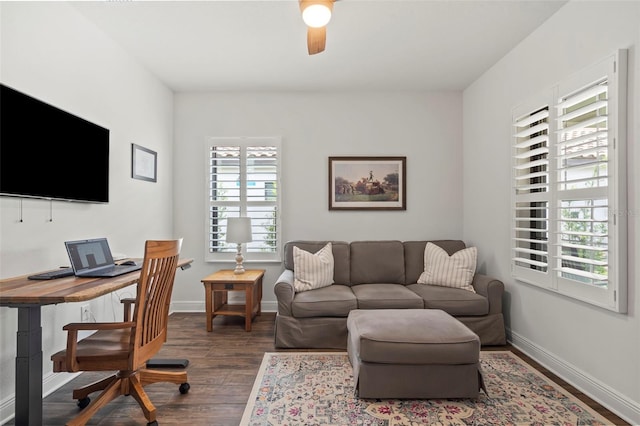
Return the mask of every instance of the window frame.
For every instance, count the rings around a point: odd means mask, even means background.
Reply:
[[[256,246],[251,243],[244,243],[241,247],[244,263],[261,262],[282,262],[282,229],[281,225],[282,209],[281,179],[282,167],[282,142],[280,137],[208,137],[204,145],[205,157],[204,226],[205,235],[204,248],[204,262],[234,262],[236,255],[236,244],[225,245],[221,251],[210,251],[212,234],[211,209],[213,205],[233,207],[239,209],[239,216],[248,216],[248,207],[265,206],[273,206],[276,213],[275,222],[275,250],[266,252],[250,250]],[[211,162],[211,151],[213,147],[237,147],[239,151],[239,201],[212,201],[211,194],[212,183]],[[276,153],[276,169],[275,188],[271,185],[267,188],[265,181],[265,193],[269,193],[269,198],[276,198],[257,201],[251,201],[246,189],[249,173],[247,169],[247,149],[252,147],[275,147]],[[254,218],[251,225],[254,230],[254,243],[256,242],[255,235],[256,224]]]
[[[627,115],[627,50],[620,49],[597,63],[565,79],[551,88],[543,91],[512,110],[511,176],[511,272],[516,281],[533,285],[609,310],[620,313],[627,313],[627,199],[626,147]],[[560,174],[567,167],[561,160],[567,153],[561,154],[562,114],[562,101],[597,84],[606,79],[607,89],[606,106],[607,134],[606,159],[603,163],[607,167],[606,186],[601,187],[576,189],[561,188],[563,181]],[[567,260],[562,257],[562,235],[570,233],[561,224],[569,221],[562,214],[562,201],[592,201],[598,199],[606,199],[606,223],[607,281],[606,287],[581,282],[577,279],[568,278],[561,270]],[[518,194],[518,154],[521,162],[526,155],[516,146],[523,141],[517,137],[521,127],[516,124],[546,106],[549,110],[547,186],[549,191],[543,194]],[[522,236],[523,218],[533,217],[531,209],[523,215],[523,206],[526,211],[526,203],[541,200],[548,203],[546,210],[547,239],[547,268],[543,271],[518,260],[519,254],[527,251],[516,238]],[[577,222],[586,222],[594,217],[590,217]],[[584,256],[579,263],[588,263]]]

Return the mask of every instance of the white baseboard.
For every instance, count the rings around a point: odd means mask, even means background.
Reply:
[[[0,402],[0,424],[4,424],[11,420],[15,417],[15,395],[12,394],[11,396]]]
[[[576,388],[632,425],[640,425],[640,404],[633,401],[618,393],[613,389],[558,357],[542,348],[525,338],[510,330],[507,330],[512,345]]]

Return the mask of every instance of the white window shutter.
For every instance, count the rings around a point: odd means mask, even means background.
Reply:
[[[564,295],[617,312],[627,312],[627,271],[626,256],[627,238],[626,167],[626,50],[621,50],[597,64],[581,71],[535,99],[514,109],[512,113],[513,132],[512,141],[512,274],[518,280],[549,289]]]
[[[553,158],[554,173],[557,179],[556,196],[557,214],[553,270],[559,292],[617,312],[626,312],[626,216],[618,213],[626,211],[626,171],[625,166],[626,130],[626,51],[621,51],[559,84],[557,88],[555,111],[557,129],[554,141]]]
[[[518,280],[549,286],[549,212],[550,198],[549,153],[550,115],[548,105],[542,103],[533,103],[516,108],[513,113],[512,174],[513,179],[512,200],[512,228],[511,232],[512,262],[512,273]]]
[[[235,258],[236,244],[226,243],[227,218],[232,217],[251,217],[253,241],[242,245],[245,262],[258,261],[280,261],[281,257],[280,197],[281,142],[279,138],[271,137],[257,137],[253,138],[210,138],[206,144],[207,167],[206,172],[207,185],[206,204],[207,208],[205,261],[230,261]]]

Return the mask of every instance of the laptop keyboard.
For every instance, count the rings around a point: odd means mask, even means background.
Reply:
[[[74,276],[74,272],[72,268],[60,268],[60,269],[47,272],[34,275],[28,276],[28,279],[35,280],[47,280],[61,278],[70,276]]]

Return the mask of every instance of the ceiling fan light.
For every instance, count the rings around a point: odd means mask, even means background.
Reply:
[[[323,27],[327,25],[331,18],[331,9],[327,5],[323,4],[310,4],[304,8],[302,12],[302,16],[303,20],[307,26],[314,28],[318,28]]]

